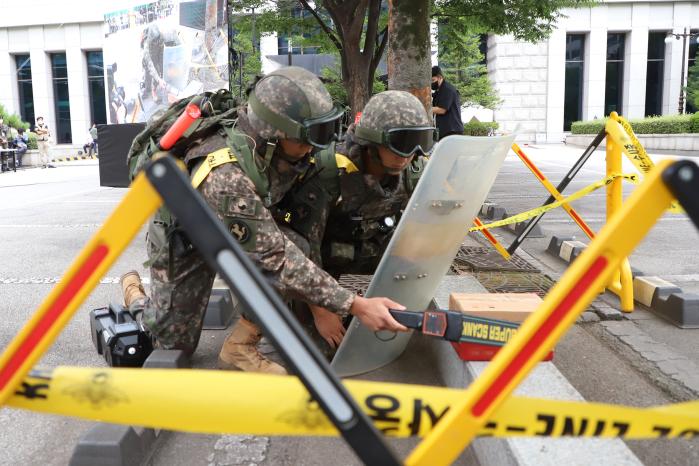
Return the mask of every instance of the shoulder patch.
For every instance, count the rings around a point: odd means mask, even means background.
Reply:
[[[230,223],[229,228],[230,232],[236,239],[239,243],[243,243],[247,242],[250,238],[251,234],[249,225],[245,222],[241,220],[235,220]]]

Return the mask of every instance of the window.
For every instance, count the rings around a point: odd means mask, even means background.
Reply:
[[[572,122],[582,119],[583,82],[584,60],[585,38],[585,34],[566,34],[565,72],[564,111],[564,131],[570,131]]]
[[[70,108],[68,84],[66,53],[51,53],[50,58],[51,62],[56,120],[55,136],[58,144],[72,143]]]
[[[664,67],[665,45],[666,32],[650,32],[648,39],[648,53],[647,64],[646,85],[645,116],[662,115],[662,99],[663,89]]]
[[[17,73],[19,104],[20,115],[23,121],[30,123],[33,126],[35,122],[35,118],[33,98],[32,80],[30,56],[27,54],[22,55],[15,55],[15,61]]]
[[[607,39],[606,85],[605,88],[605,115],[609,115],[611,112],[615,111],[620,114],[622,113],[624,69],[625,33],[609,33]]]
[[[319,50],[319,47],[313,46],[305,46],[305,47],[295,44],[293,40],[291,50],[289,50],[289,34],[278,34],[278,55],[297,54],[318,54]],[[296,6],[290,12],[291,17],[305,19],[304,23],[314,23],[315,19],[311,17],[310,13],[302,7]],[[301,33],[296,27],[291,33],[292,36],[301,36],[305,39],[308,39],[320,33],[319,26],[312,26],[313,32],[305,32]],[[305,24],[303,30],[309,30],[305,26]]]
[[[691,69],[695,65],[696,61],[696,55],[699,50],[699,44],[697,41],[699,38],[695,36],[687,39],[689,43],[688,46],[688,57],[687,70]],[[689,101],[685,98],[685,105],[686,113],[695,113],[698,109]],[[691,32],[693,35],[699,33],[699,30],[692,29]],[[684,79],[688,80],[688,76]]]
[[[106,118],[105,89],[103,60],[102,51],[90,51],[86,52],[87,70],[91,116],[91,123],[102,124],[107,123]]]

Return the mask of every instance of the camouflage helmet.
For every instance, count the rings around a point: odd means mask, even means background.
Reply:
[[[301,67],[291,67],[281,68],[262,77],[248,96],[247,112],[251,126],[262,139],[288,138],[301,140],[318,147],[326,147],[339,135],[341,111],[334,107],[330,94],[317,76]]]
[[[397,154],[406,157],[410,157],[418,150],[424,153],[429,153],[432,148],[436,134],[432,121],[425,108],[418,98],[408,92],[403,91],[389,90],[377,94],[372,97],[363,109],[360,119],[355,128],[355,134],[357,142],[362,145],[384,145]]]

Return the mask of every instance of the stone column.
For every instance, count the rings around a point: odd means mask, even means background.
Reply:
[[[607,26],[607,7],[603,4],[590,9],[590,33],[586,36],[583,89],[583,99],[582,120],[590,120],[597,118],[602,118],[604,114],[606,79]]]
[[[91,126],[91,118],[89,102],[89,92],[87,80],[87,67],[85,55],[81,47],[80,27],[78,24],[64,25],[69,96],[70,102],[71,122],[72,144],[82,144],[86,141],[88,128]]]
[[[566,39],[566,30],[561,28],[554,30],[548,40],[548,61],[547,66],[548,70],[547,91],[546,120],[546,137],[548,142],[559,142],[563,139],[564,109],[565,85],[565,61]]]
[[[645,3],[632,5],[632,24],[631,29],[626,38],[624,69],[623,108],[623,116],[630,118],[643,118],[645,113],[646,76],[647,66],[649,5]]]

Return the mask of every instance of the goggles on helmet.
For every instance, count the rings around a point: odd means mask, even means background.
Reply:
[[[334,141],[339,140],[341,129],[341,118],[343,115],[343,111],[336,107],[324,114],[314,118],[309,118],[299,122],[285,116],[273,112],[257,98],[253,90],[248,97],[248,103],[255,114],[263,120],[279,130],[284,132],[288,138],[299,140],[318,148],[326,148]]]
[[[402,157],[408,158],[417,152],[421,152],[428,155],[432,150],[437,137],[437,133],[436,128],[428,126],[418,127],[394,128],[382,131],[378,131],[360,126],[358,125],[355,129],[356,136],[374,143],[386,146],[393,152]]]

